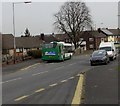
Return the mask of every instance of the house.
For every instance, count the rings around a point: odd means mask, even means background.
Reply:
[[[67,34],[55,34],[55,38],[59,41],[66,42],[67,43],[71,43],[71,40]]]
[[[43,42],[40,37],[34,36],[30,36],[32,37],[17,37],[15,38],[16,42],[16,52],[18,53],[22,53],[22,51],[25,55],[27,52],[27,51],[32,50],[36,50],[41,49],[41,46]]]
[[[29,50],[38,49],[40,49],[41,45],[43,42],[40,37],[15,37],[16,49],[16,55],[17,55],[23,52],[25,53]],[[2,34],[2,54],[4,55],[9,54],[11,56],[15,55],[14,54],[14,36],[11,34]]]
[[[99,45],[101,41],[106,41],[107,37],[106,39],[106,35],[105,35],[101,33],[100,34],[97,30],[95,31],[85,31],[81,34],[79,36],[79,43],[81,47],[85,50],[89,50],[98,49]],[[71,40],[67,34],[55,34],[55,36],[58,41],[62,41],[67,43],[71,43]]]
[[[48,43],[55,41],[59,41],[55,38],[55,36],[51,34],[50,35],[46,35],[44,36],[44,40],[47,44]]]
[[[116,29],[108,29],[109,31],[113,33],[114,41],[116,43],[120,42],[120,29],[118,28]]]
[[[111,42],[116,42],[114,43],[120,42],[120,29],[119,28],[117,29],[112,29],[104,28],[100,28],[97,30],[101,33],[102,33],[107,36],[108,41]]]
[[[53,41],[58,41],[54,35],[55,34],[45,34],[47,35],[42,34],[40,35],[36,35],[36,37],[38,37],[43,40],[44,43],[49,43]]]
[[[85,48],[85,50],[91,50],[98,49],[99,45],[101,41],[106,41],[107,39],[105,35],[101,33],[100,33],[97,31],[84,31],[83,34],[80,35],[80,41],[83,42],[79,45],[83,45],[81,46]]]
[[[14,36],[11,34],[2,34],[2,54],[8,54],[13,55],[14,43]]]

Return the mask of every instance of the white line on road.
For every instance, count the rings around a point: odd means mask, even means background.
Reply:
[[[30,68],[40,64],[41,63],[37,63],[32,65],[31,65],[25,68],[19,70],[26,70]]]
[[[51,87],[58,85],[57,84],[56,82],[55,84],[48,85]]]
[[[52,64],[56,64],[54,63],[49,63]]]
[[[6,83],[18,80],[23,79],[20,77],[15,79],[14,79],[2,82],[2,83]]]
[[[37,93],[42,91],[46,89],[45,88],[41,88],[41,89],[34,91]]]
[[[54,69],[56,70],[66,67],[64,66],[62,66],[60,67]]]
[[[34,76],[42,74],[47,72],[49,71],[43,71],[45,72],[35,73],[37,74],[32,74],[32,76]]]
[[[75,63],[71,63],[73,64],[69,64],[69,66],[77,64]]]
[[[30,95],[24,95],[26,96],[22,96],[14,100],[15,101],[19,101],[28,97]]]
[[[67,79],[69,79],[70,80],[75,78],[73,77],[71,77]]]
[[[48,65],[50,64],[46,64],[44,65]]]
[[[67,82],[69,80],[63,80],[60,82],[64,83],[62,82]]]
[[[81,75],[79,74],[75,75],[79,77]]]

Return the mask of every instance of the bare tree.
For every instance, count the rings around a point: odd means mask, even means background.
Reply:
[[[59,12],[54,15],[56,20],[54,24],[55,24],[55,27],[64,33],[67,34],[73,43],[75,47],[76,48],[77,48],[79,40],[79,36],[83,31],[85,27],[91,26],[92,20],[91,22],[91,17],[89,13],[88,7],[86,6],[84,2],[66,2],[61,8]]]

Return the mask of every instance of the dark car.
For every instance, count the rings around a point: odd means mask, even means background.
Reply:
[[[90,61],[91,66],[95,64],[105,64],[109,63],[109,57],[106,51],[107,50],[97,50],[93,52],[91,56]]]

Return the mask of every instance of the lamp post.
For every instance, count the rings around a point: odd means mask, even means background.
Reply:
[[[14,10],[15,4],[26,3],[24,4],[31,3],[31,1],[27,1],[25,2],[13,2],[12,6],[13,8],[13,30],[14,42],[13,40],[14,48],[14,65],[16,61],[16,47],[15,34],[15,8]]]

